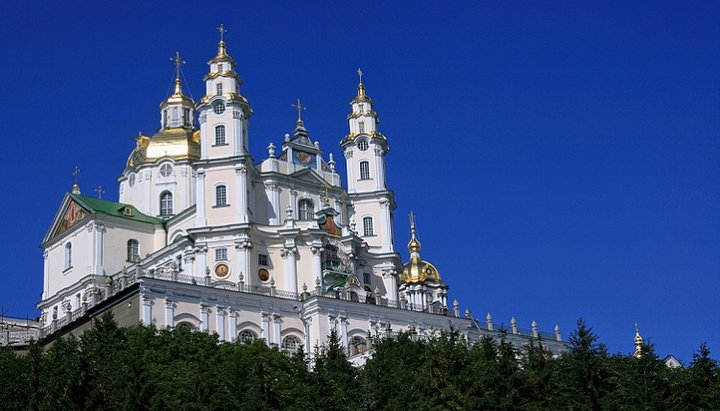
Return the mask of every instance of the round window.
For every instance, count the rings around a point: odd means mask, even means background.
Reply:
[[[214,105],[213,109],[216,115],[217,114],[222,114],[225,110],[225,104],[221,102],[218,102],[218,103]]]
[[[173,170],[172,166],[169,164],[163,164],[160,169],[160,172],[161,176],[165,177],[169,177],[172,174]]]

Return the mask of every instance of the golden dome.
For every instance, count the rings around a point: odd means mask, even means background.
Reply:
[[[417,238],[414,215],[411,211],[410,217],[411,227],[411,238],[408,244],[408,249],[410,253],[410,260],[404,264],[400,278],[401,282],[408,283],[422,283],[428,281],[439,283],[442,282],[439,271],[433,264],[421,258],[420,255],[421,244]]]
[[[200,156],[200,149],[199,130],[190,130],[182,128],[173,128],[160,131],[151,137],[140,135],[137,138],[137,146],[130,155],[127,162],[127,167],[135,167],[144,164],[151,164],[163,158],[170,158],[176,161],[189,160],[197,160]]]
[[[167,105],[176,104],[194,106],[193,100],[186,96],[182,92],[182,87],[180,79],[176,78],[175,82],[175,86],[174,93],[167,99],[160,104],[161,109]]]

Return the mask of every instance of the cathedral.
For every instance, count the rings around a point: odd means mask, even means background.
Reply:
[[[221,38],[204,79],[205,95],[196,102],[184,93],[180,72],[181,56],[175,55],[176,75],[173,93],[159,105],[159,130],[151,135],[140,134],[118,179],[119,202],[83,195],[77,182],[65,196],[41,246],[44,251],[44,279],[36,337],[43,341],[88,328],[94,318],[110,310],[121,325],[152,324],[159,328],[186,327],[216,334],[222,341],[261,339],[289,353],[301,350],[309,354],[335,330],[352,361],[359,363],[372,351],[372,339],[406,330],[423,339],[453,327],[473,343],[483,336],[497,337],[504,331],[511,342],[521,345],[537,337],[553,352],[565,350],[559,329],[543,334],[534,322],[531,329],[520,329],[513,318],[508,329],[500,331],[489,314],[479,321],[450,297],[438,267],[421,257],[421,245],[415,219],[411,214],[411,233],[407,233],[409,258],[404,262],[394,242],[393,223],[396,199],[385,178],[390,139],[381,133],[374,102],[367,93],[360,70],[358,88],[349,92],[348,133],[338,141],[344,153],[346,176],[339,175],[333,155],[325,155],[304,124],[302,102],[296,101],[297,118],[293,132],[269,147],[258,162],[249,154],[249,124],[253,111],[249,100],[241,92],[242,83],[220,29]]]

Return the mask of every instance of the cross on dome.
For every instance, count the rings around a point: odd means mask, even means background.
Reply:
[[[176,68],[176,80],[180,80],[180,71],[181,65],[186,64],[186,61],[185,61],[181,59],[179,51],[176,51],[175,55],[174,57],[170,57],[170,61],[171,61],[175,64]]]
[[[297,110],[298,116],[297,122],[299,126],[300,125],[303,124],[302,115],[302,111],[307,110],[307,107],[303,105],[302,104],[299,98],[298,98],[295,104],[290,105]]]
[[[227,29],[223,26],[225,25],[221,23],[219,27],[216,29],[219,31],[220,35],[220,41],[223,42],[224,42],[224,33],[228,32],[227,31]]]
[[[358,67],[357,73],[359,77],[359,81],[362,85],[362,80],[363,72],[360,67],[359,69]]]

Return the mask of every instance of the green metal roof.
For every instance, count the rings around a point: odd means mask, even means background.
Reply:
[[[86,196],[78,194],[69,193],[70,198],[94,213],[99,213],[131,220],[153,224],[164,224],[162,219],[146,215],[137,210],[134,206]],[[132,210],[130,215],[124,213],[123,210],[129,207]]]

